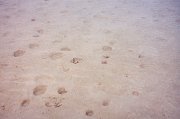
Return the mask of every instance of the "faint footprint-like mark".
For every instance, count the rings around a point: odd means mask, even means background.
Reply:
[[[0,1],[0,6],[1,6],[5,5],[4,1]]]
[[[39,37],[39,35],[35,34],[37,35],[33,35],[33,37]]]
[[[32,18],[34,19],[31,19],[32,22],[36,21],[36,19]]]
[[[68,68],[63,65],[62,64],[62,70],[65,72],[67,72],[71,69],[69,68]]]
[[[156,19],[152,21],[156,22],[160,22],[159,21],[158,19]]]
[[[82,58],[78,58],[76,57],[72,59],[71,62],[72,63],[76,64],[81,62],[82,60]]]
[[[66,89],[63,87],[61,87],[57,90],[58,94],[63,94],[67,93]]]
[[[139,92],[138,91],[134,91],[133,90],[132,95],[137,96],[139,96]]]
[[[35,43],[31,43],[30,45],[29,43],[29,48],[32,49],[39,47],[39,44]]]
[[[108,106],[109,105],[109,101],[108,100],[104,100],[102,103],[103,106]]]
[[[133,50],[129,49],[128,52],[133,52]]]
[[[125,74],[125,77],[129,77],[129,74]]]
[[[61,51],[71,51],[71,49],[67,47],[63,47],[62,49],[61,47]]]
[[[22,107],[28,106],[30,104],[30,100],[28,99],[26,99],[22,101],[21,104]]]
[[[107,55],[105,55],[104,54],[103,58],[107,59],[111,57]]]
[[[53,97],[48,97],[45,102],[45,106],[48,107],[52,107],[56,108],[62,106],[62,102],[63,98],[59,99],[61,98]]]
[[[0,62],[0,68],[3,67],[7,67],[8,65],[9,64],[3,63],[1,64]]]
[[[1,105],[0,108],[1,110],[5,110],[6,108],[6,106],[5,105]]]
[[[112,47],[108,46],[104,46],[102,47],[103,51],[112,51]]]
[[[91,110],[86,110],[86,114],[85,112],[86,116],[93,116],[94,112]]]
[[[139,67],[141,68],[145,68],[145,65],[144,64],[140,64]]]
[[[11,33],[8,32],[6,32],[2,34],[2,37],[5,37],[9,35]]]
[[[13,55],[15,57],[19,57],[24,55],[25,53],[25,51],[23,50],[18,50],[14,52]]]
[[[115,43],[115,41],[110,41],[109,43],[110,45],[114,45]]]
[[[140,54],[139,53],[138,58],[143,58],[144,56]]]
[[[52,53],[48,56],[53,60],[59,59],[63,57],[63,53],[59,52],[54,52],[56,53]]]
[[[108,61],[105,60],[101,61],[101,64],[107,64],[107,62]]]
[[[101,86],[103,84],[100,82],[96,84],[99,86]]]
[[[35,96],[44,94],[45,93],[47,89],[47,85],[40,85],[36,86],[33,90],[33,93]]]
[[[39,29],[36,31],[40,34],[43,34],[44,32],[44,30],[43,29]]]

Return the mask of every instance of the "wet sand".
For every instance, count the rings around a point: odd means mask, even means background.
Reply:
[[[72,0],[0,0],[0,119],[179,119],[180,115],[180,80],[180,35],[180,0]]]

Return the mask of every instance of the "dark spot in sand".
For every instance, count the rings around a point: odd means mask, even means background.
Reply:
[[[100,63],[103,64],[107,64],[107,62],[108,61],[104,60]]]
[[[4,5],[5,3],[2,1],[0,1],[0,6]]]
[[[105,100],[102,102],[103,107],[104,106],[108,106],[109,105],[109,101]]]
[[[67,92],[64,87],[60,87],[57,92],[59,93],[57,94],[63,94],[67,93]]]
[[[100,81],[98,84],[99,86],[103,84],[101,83]]]
[[[6,14],[5,18],[8,19],[11,17],[7,15]]]
[[[33,35],[33,37],[39,37],[39,35]]]
[[[160,20],[156,19],[152,21],[157,22]]]
[[[42,29],[40,29],[36,31],[40,34],[43,34],[44,32],[44,30]]]
[[[45,102],[45,106],[47,107],[51,107],[52,105],[51,106],[49,102]]]
[[[133,52],[133,50],[129,49],[128,52]]]
[[[2,63],[1,65],[0,63],[0,67],[7,67],[8,65],[9,64]]]
[[[5,37],[9,35],[11,33],[8,32],[6,32],[1,35],[4,37]]]
[[[85,114],[88,116],[91,116],[95,113],[91,110],[87,110]]]
[[[5,110],[5,105],[2,105],[1,108],[1,110]]]
[[[15,51],[13,55],[15,56],[13,57],[17,57],[22,56],[26,53],[25,52],[24,50],[19,50]]]
[[[139,96],[139,92],[138,91],[134,91],[133,90],[132,95],[137,96]]]
[[[82,62],[81,61],[83,60],[80,58],[74,58],[70,61],[75,64]]]
[[[130,75],[126,74],[125,73],[125,77],[128,77]]]
[[[111,57],[107,55],[106,55],[105,55],[102,57],[107,59]]]
[[[138,54],[138,58],[142,58],[144,57],[140,54],[139,56]]]
[[[33,18],[32,20],[31,18],[31,21],[35,21],[37,20]]]
[[[146,17],[141,17],[142,19],[146,19]]]
[[[24,107],[29,105],[30,101],[29,99],[26,99],[21,102],[21,106],[23,106]]]
[[[36,86],[33,90],[33,93],[35,96],[44,94],[45,93],[47,89],[47,85],[40,85]]]

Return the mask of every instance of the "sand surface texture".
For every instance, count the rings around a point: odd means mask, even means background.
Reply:
[[[180,0],[0,0],[0,119],[180,119],[180,114],[180,40]]]

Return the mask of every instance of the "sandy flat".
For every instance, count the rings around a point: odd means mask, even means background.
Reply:
[[[0,119],[180,119],[180,114],[180,40],[180,0],[0,0]]]

